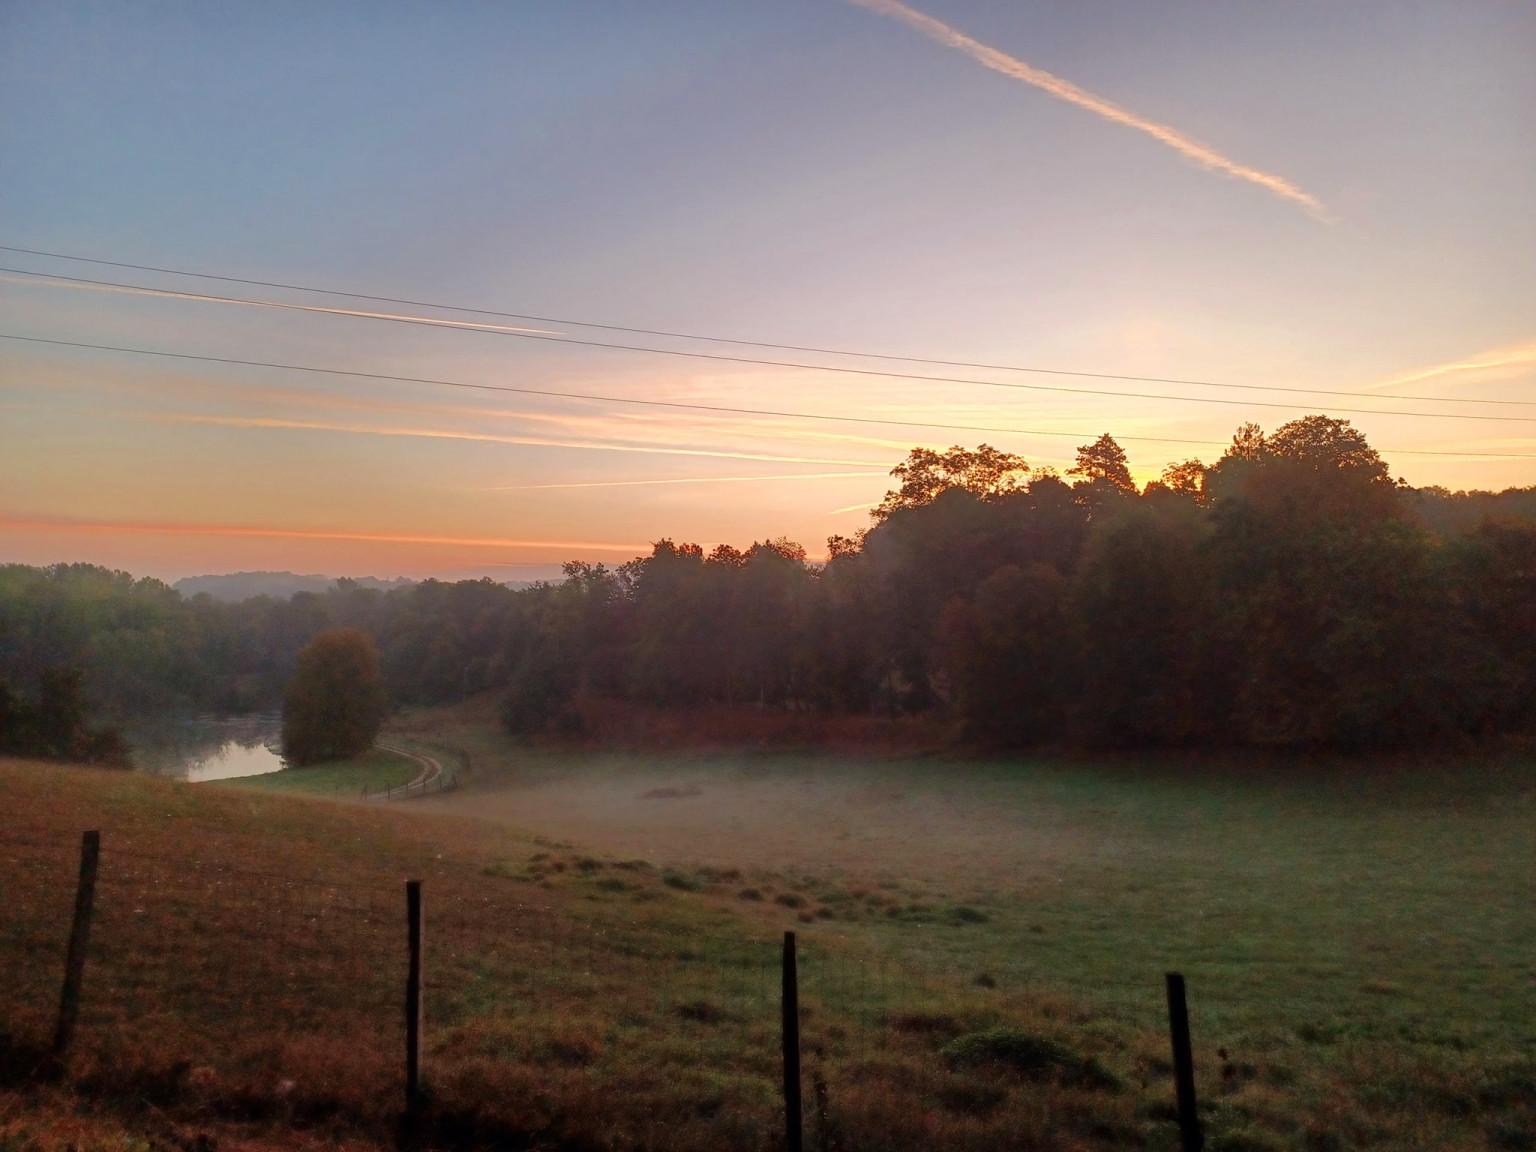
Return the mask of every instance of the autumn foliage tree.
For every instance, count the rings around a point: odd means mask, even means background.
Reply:
[[[282,739],[283,756],[293,767],[352,757],[371,748],[387,712],[386,696],[375,642],[365,633],[351,627],[320,632],[298,655],[296,668],[284,696]]]

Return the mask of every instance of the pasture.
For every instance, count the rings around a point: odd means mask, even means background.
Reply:
[[[1432,1128],[1437,1108],[1474,1116],[1485,1110],[1465,1087],[1468,1068],[1536,1062],[1536,779],[1527,760],[1481,757],[1363,764],[1346,760],[1076,759],[967,760],[929,755],[878,758],[807,753],[681,751],[666,755],[516,747],[472,721],[458,720],[439,733],[475,749],[476,774],[466,792],[430,801],[421,810],[464,813],[681,869],[742,868],[749,916],[760,903],[782,918],[785,899],[798,919],[912,969],[1094,1006],[1092,1029],[1154,1031],[1161,1025],[1161,974],[1179,969],[1189,978],[1196,1040],[1224,1053],[1223,1074],[1311,1086],[1318,1104],[1343,1080],[1374,1068],[1370,1096],[1397,1101]]]
[[[473,767],[462,792],[394,805],[357,805],[15,762],[0,764],[12,896],[0,958],[17,974],[2,998],[10,1066],[45,1029],[57,973],[48,962],[67,921],[74,831],[103,828],[103,896],[74,1080],[46,1095],[11,1084],[0,1101],[0,1143],[62,1150],[85,1121],[173,1131],[181,1146],[208,1130],[227,1148],[276,1138],[369,1146],[388,1139],[399,1086],[400,879],[422,875],[428,890],[430,1141],[442,1147],[524,1144],[552,1148],[772,1148],[775,1137],[776,935],[794,927],[803,941],[808,1075],[826,1088],[810,1119],[813,1138],[845,1149],[1174,1147],[1161,973],[1178,967],[1189,979],[1199,1082],[1211,1149],[1525,1149],[1536,1126],[1536,920],[1528,897],[1536,844],[1531,776],[1522,764],[1412,765],[1353,775],[1334,765],[1202,763],[1049,762],[689,752],[663,756],[523,748],[464,718],[435,716],[400,725],[413,747],[466,754]]]
[[[481,747],[466,791],[426,801],[415,811],[463,814],[678,868],[742,868],[760,887],[787,886],[815,895],[833,930],[877,943],[905,960],[932,960],[1086,993],[1153,986],[1167,967],[1186,970],[1208,1009],[1283,1026],[1323,1013],[1330,1033],[1409,1026],[1412,1033],[1530,1044],[1536,1037],[1536,904],[1528,897],[1536,865],[1536,778],[1524,763],[1489,761],[1362,766],[1346,762],[988,761],[687,753],[667,756]],[[976,911],[971,932],[942,931],[958,907]]]

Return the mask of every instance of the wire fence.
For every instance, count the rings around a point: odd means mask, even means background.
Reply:
[[[575,1128],[604,1146],[760,1149],[785,1145],[783,940],[731,931],[674,931],[662,919],[590,920],[466,876],[444,874],[426,886],[423,1066],[430,1104],[478,1130],[520,1139]],[[207,846],[172,856],[109,840],[102,844],[72,1063],[80,1076],[169,1099],[201,1094],[287,1115],[345,1115],[375,1123],[400,1111],[409,965],[403,879],[325,879],[238,867]],[[797,937],[798,1045],[804,1066],[806,1130],[817,1148],[835,1149],[847,1124],[909,1122],[924,1130],[901,1095],[945,1098],[963,1120],[1001,1107],[979,1080],[943,1071],[945,1047],[997,1015],[986,1006],[1028,987],[1036,1026],[1053,1027],[1129,1063],[1124,1036],[1148,1040],[1145,1064],[1172,1116],[1167,1004],[1159,971],[1145,981],[1102,981],[1094,999],[1054,993],[1051,978],[1014,953],[975,959],[964,967],[944,955],[888,957],[817,923]],[[53,1034],[80,866],[79,840],[66,834],[16,831],[0,835],[5,904],[0,919],[0,1046],[44,1052]],[[1224,1047],[1239,1029],[1200,984],[1191,1004],[1203,1096],[1235,1091],[1253,1071]],[[1067,1093],[1113,1079],[1091,1062],[1061,1065],[1043,1091]],[[984,1147],[997,1136],[973,1124],[939,1132],[953,1146]],[[624,885],[622,865],[610,865],[604,881]]]
[[[360,796],[366,800],[401,800],[415,797],[440,794],[458,789],[459,783],[458,775],[452,768],[442,768],[434,775],[421,777],[405,783],[377,788],[364,783]]]

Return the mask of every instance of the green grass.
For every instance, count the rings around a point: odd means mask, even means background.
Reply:
[[[1078,1041],[1108,1047],[1116,1074],[1160,1086],[1166,1060],[1165,971],[1186,974],[1201,1083],[1214,1131],[1233,1147],[1506,1147],[1536,1107],[1536,907],[1536,770],[1527,758],[1470,756],[1392,762],[1313,758],[976,759],[919,757],[877,760],[820,754],[684,752],[664,756],[511,745],[480,724],[444,716],[439,738],[475,748],[476,781],[440,806],[511,821],[612,853],[646,853],[678,886],[698,876],[702,892],[728,892],[744,914],[880,956],[884,979],[937,981],[913,999],[938,1018],[990,1026],[984,1006],[1022,999],[1054,1005]],[[738,866],[743,880],[712,886],[708,868]],[[851,1007],[861,994],[856,986],[823,987]]]
[[[64,828],[103,826],[109,849],[120,843],[162,855],[198,850],[255,870],[298,868],[367,888],[367,914],[327,920],[303,892],[254,936],[287,944],[259,950],[200,904],[153,922],[162,880],[105,899],[101,938],[124,971],[96,986],[152,994],[160,1030],[145,1049],[199,1061],[238,1034],[246,1046],[216,1066],[233,1088],[296,1079],[310,1101],[333,1079],[346,1125],[379,1131],[378,1086],[397,1050],[399,877],[428,877],[433,1090],[489,1143],[519,1133],[605,1146],[669,1137],[668,1148],[769,1147],[774,1129],[777,933],[798,931],[808,1068],[829,1086],[832,1127],[844,1149],[1173,1147],[1163,971],[1187,975],[1202,1106],[1214,1149],[1529,1149],[1536,1113],[1536,910],[1528,896],[1536,858],[1536,781],[1529,762],[1478,760],[1415,763],[862,759],[825,756],[646,756],[531,749],[473,730],[474,775],[463,791],[402,806],[345,807],[54,769],[0,769],[0,803]],[[288,1028],[242,1034],[239,999],[224,1018],[211,1011],[231,991],[267,987],[266,968],[293,955],[306,980],[277,984]],[[49,957],[63,932],[70,859],[62,854],[47,899]],[[147,1015],[124,1004],[116,1027],[129,1045]],[[43,1030],[55,971],[36,964]],[[37,953],[0,957],[23,974]],[[448,724],[436,742],[457,746]]]
[[[242,788],[307,795],[327,795],[358,799],[365,787],[371,793],[406,784],[415,778],[421,769],[418,763],[395,752],[374,748],[354,758],[295,768],[287,768],[277,772],[222,781],[217,783]]]
[[[1376,1040],[1434,1054],[1455,1048],[1512,1053],[1536,1044],[1536,902],[1528,898],[1536,860],[1536,772],[1529,763],[1481,758],[1396,765],[1342,761],[970,761],[951,759],[860,760],[823,755],[639,755],[495,747],[494,736],[469,727],[463,737],[476,743],[477,778],[437,807],[529,827],[614,853],[647,853],[682,889],[692,867],[742,867],[746,881],[730,887],[789,923],[821,918],[827,929],[918,969],[989,976],[997,985],[1086,996],[1120,1017],[1153,1026],[1160,1017],[1164,971],[1186,973],[1197,1028],[1239,1050],[1298,1041],[1323,1048]]]

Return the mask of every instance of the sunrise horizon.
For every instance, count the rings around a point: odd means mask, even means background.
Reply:
[[[259,569],[418,577],[627,559],[661,538],[736,546],[784,535],[822,557],[827,537],[857,533],[909,449],[990,443],[1059,473],[1099,434],[1117,437],[1141,486],[1190,457],[1213,463],[1241,423],[1272,429],[1312,412],[1350,419],[1409,486],[1490,491],[1536,484],[1536,286],[1529,135],[1517,127],[1531,84],[1515,48],[1529,18],[1492,8],[1332,14],[1323,33],[1301,12],[1121,14],[1117,23],[986,3],[856,0],[751,13],[478,14],[438,25],[335,10],[293,45],[276,18],[181,19],[104,10],[81,22],[35,7],[15,12],[0,97],[31,114],[0,129],[0,143],[32,171],[0,192],[0,411],[8,449],[0,463],[0,559],[32,564],[85,560],[161,577]],[[408,104],[386,82],[406,63],[436,81]],[[1454,88],[1412,81],[1432,53],[1467,78]],[[368,49],[337,63],[325,45],[351,37]],[[151,72],[141,66],[165,42],[180,48]],[[107,203],[90,197],[103,179],[120,193]]]

